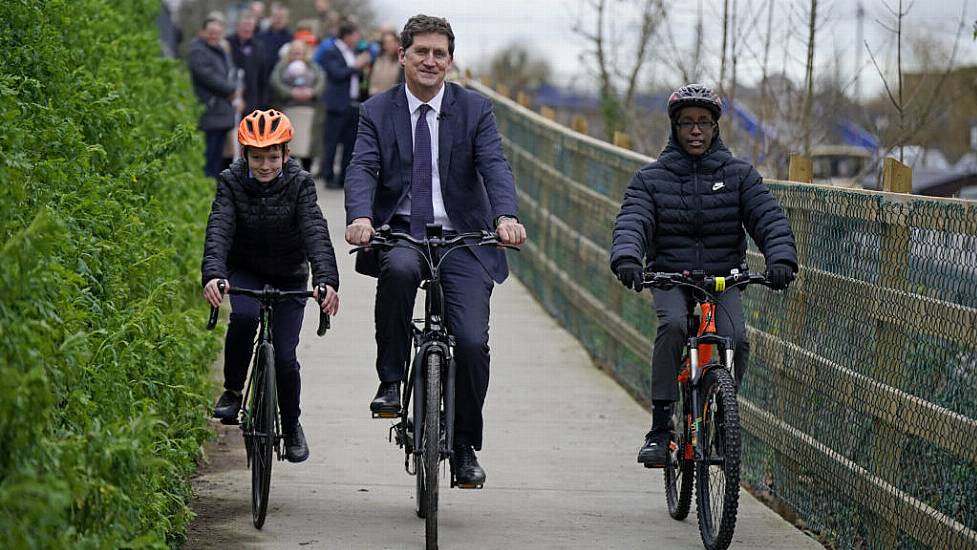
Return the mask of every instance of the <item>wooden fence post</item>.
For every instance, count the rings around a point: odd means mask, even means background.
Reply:
[[[884,158],[883,169],[883,191],[899,193],[912,193],[912,168],[891,157]]]
[[[799,153],[790,153],[789,159],[788,176],[788,180],[798,182],[809,183],[813,183],[813,171],[811,159]]]
[[[613,136],[613,145],[627,149],[632,149],[632,144],[630,136],[626,133],[619,131],[615,130]]]
[[[907,281],[910,258],[910,232],[905,204],[889,204],[883,199],[879,219],[883,226],[882,245],[879,269],[879,282],[882,287],[906,292],[910,286]],[[906,333],[899,322],[880,320],[876,322],[876,334],[871,375],[874,380],[884,385],[899,388],[906,375],[906,360],[905,353]],[[884,480],[898,487],[903,452],[908,435],[899,427],[877,420],[873,423],[874,429],[871,470]],[[883,190],[898,193],[909,193],[912,188],[912,169],[893,158],[885,158],[883,168]],[[899,518],[887,518],[879,517],[874,525],[877,537],[872,546],[890,548],[895,547],[898,540]]]
[[[540,114],[545,118],[555,121],[556,117],[556,113],[554,109],[550,107],[543,105],[540,110]]]
[[[496,92],[505,97],[510,97],[510,90],[508,86],[502,83],[496,83]]]
[[[587,135],[589,135],[589,126],[586,118],[581,115],[578,115],[574,117],[572,124],[572,128],[577,132]]]
[[[516,97],[517,103],[523,106],[528,108],[530,105],[530,98],[528,94],[523,91],[518,91]]]

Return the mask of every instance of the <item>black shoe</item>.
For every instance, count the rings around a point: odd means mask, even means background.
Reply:
[[[294,428],[284,434],[284,439],[286,459],[290,462],[297,463],[305,461],[309,456],[309,449],[302,428],[300,424],[296,424]]]
[[[457,485],[463,488],[479,488],[484,484],[486,477],[485,472],[478,462],[473,449],[470,445],[462,445],[454,448],[451,463]]]
[[[242,401],[241,395],[229,390],[225,390],[216,403],[213,413],[213,418],[226,419],[235,419],[241,407]]]
[[[649,468],[660,468],[665,466],[667,461],[667,454],[670,432],[669,427],[659,428],[653,428],[646,436],[644,445],[640,448],[637,459],[637,463],[642,463]]]
[[[370,406],[371,413],[388,413],[399,414],[401,411],[401,405],[399,389],[399,382],[381,382],[376,395]]]

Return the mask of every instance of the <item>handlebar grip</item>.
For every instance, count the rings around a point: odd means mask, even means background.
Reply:
[[[208,330],[212,330],[215,328],[218,321],[219,312],[219,308],[211,306],[211,310],[208,322],[206,328]]]
[[[317,336],[323,336],[331,326],[330,317],[328,313],[322,312],[320,311],[319,325],[317,329]]]
[[[326,298],[326,286],[323,284],[317,284],[318,298],[316,301],[320,309],[319,324],[317,330],[317,336],[323,336],[331,326],[330,317],[328,313],[324,312],[321,308]]]
[[[212,330],[215,328],[218,321],[219,313],[219,307],[215,307],[211,306],[211,310],[209,318],[207,325],[207,330]],[[224,280],[219,280],[217,283],[218,289],[222,296],[225,292],[226,288],[226,284]]]

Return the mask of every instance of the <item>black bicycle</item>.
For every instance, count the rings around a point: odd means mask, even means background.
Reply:
[[[273,307],[277,302],[291,298],[308,298],[313,296],[313,291],[282,291],[266,285],[263,290],[256,290],[232,287],[228,289],[222,280],[217,284],[221,293],[249,296],[259,301],[260,306],[258,331],[253,362],[243,398],[243,405],[238,418],[221,421],[226,424],[239,424],[244,436],[247,461],[252,473],[252,519],[255,527],[260,530],[265,520],[268,503],[273,455],[280,461],[284,459],[278,404],[273,339]],[[320,311],[320,320],[316,335],[323,336],[330,326],[329,314]],[[212,330],[217,324],[219,308],[212,307],[207,329]],[[318,293],[321,301],[325,299],[326,290],[324,285],[320,285]]]
[[[416,479],[416,515],[425,519],[426,549],[436,550],[438,546],[438,493],[440,461],[450,457],[452,452],[455,411],[455,382],[456,370],[453,358],[454,339],[449,333],[445,320],[445,305],[439,270],[442,263],[447,256],[457,250],[479,246],[494,246],[519,250],[514,246],[502,244],[494,233],[486,231],[445,235],[440,224],[429,224],[426,228],[426,239],[416,239],[407,233],[393,232],[387,224],[379,228],[367,246],[355,248],[350,253],[371,249],[383,250],[402,245],[415,251],[427,265],[427,275],[420,287],[425,290],[425,318],[413,320],[412,332],[414,357],[402,380],[402,407],[400,412],[374,412],[372,417],[399,419],[390,429],[388,437],[405,451],[405,470]],[[452,469],[450,486],[478,490],[482,485],[459,484]]]
[[[729,277],[707,277],[702,271],[679,273],[645,273],[644,286],[665,289],[680,286],[692,289],[693,303],[690,304],[688,338],[679,376],[679,402],[673,406],[672,431],[664,474],[667,504],[670,516],[677,520],[685,520],[690,509],[694,470],[699,530],[705,547],[710,550],[724,550],[730,545],[735,526],[739,494],[741,440],[733,357],[735,348],[730,338],[720,336],[716,330],[716,316],[718,312],[718,298],[723,292],[753,284],[771,285],[764,274],[734,270]],[[700,315],[693,314],[697,304]]]

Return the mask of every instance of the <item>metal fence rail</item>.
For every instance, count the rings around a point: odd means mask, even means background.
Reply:
[[[757,494],[773,496],[824,542],[838,548],[977,548],[977,203],[767,181],[768,185],[784,206],[797,239],[801,273],[786,294],[753,287],[743,295],[752,353],[749,374],[739,397],[745,431],[744,480]],[[636,168],[652,160],[568,130],[473,82],[469,85],[492,98],[507,154],[518,183],[521,216],[532,238],[521,254],[511,256],[514,270],[545,307],[579,338],[597,361],[640,398],[650,395],[650,345],[656,324],[649,293],[637,295],[621,287],[607,267],[611,228],[625,187]],[[752,269],[763,270],[763,259],[752,243],[748,258]]]

